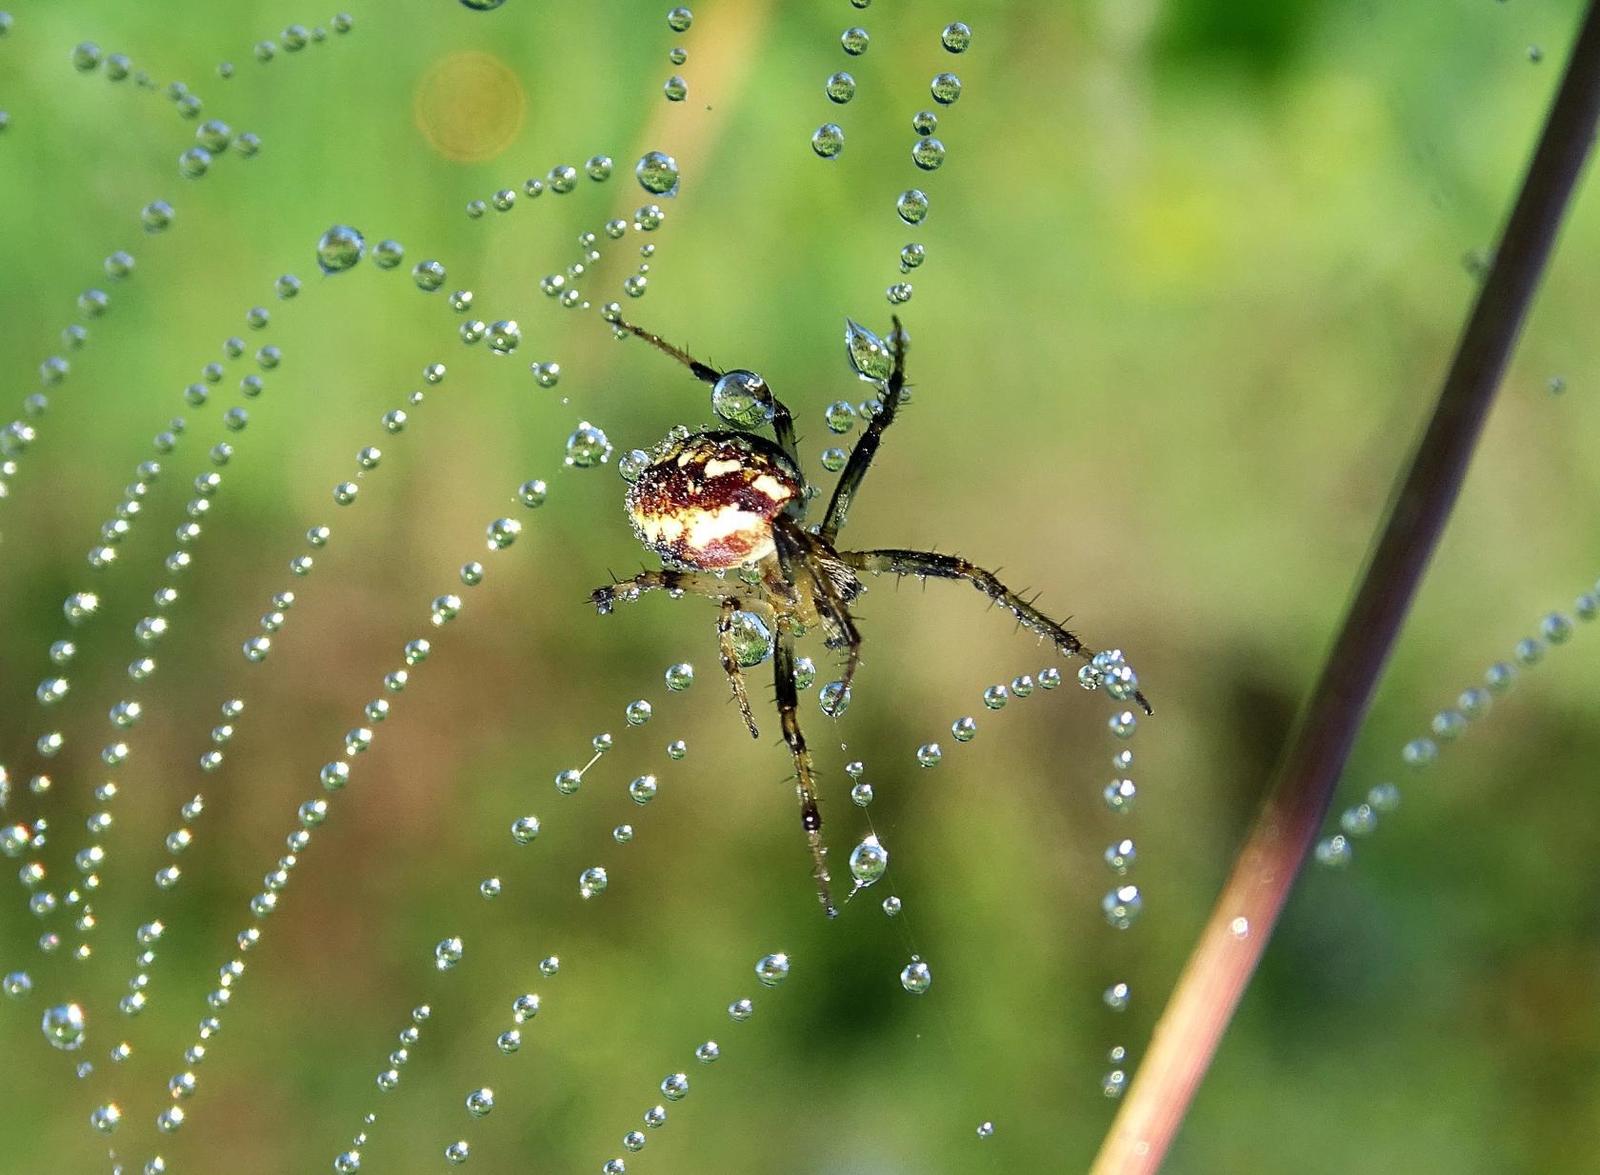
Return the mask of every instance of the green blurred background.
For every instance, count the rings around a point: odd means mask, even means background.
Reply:
[[[285,3],[18,3],[0,54],[6,300],[0,354],[20,402],[88,284],[111,292],[0,509],[0,699],[15,818],[51,817],[50,887],[65,888],[115,700],[140,698],[88,962],[42,957],[20,889],[0,907],[0,969],[28,968],[35,992],[1,1008],[3,1170],[108,1170],[87,1113],[114,1096],[127,1116],[111,1143],[135,1171],[158,1146],[152,1120],[296,810],[411,636],[436,643],[295,872],[204,1063],[183,1131],[158,1144],[172,1171],[323,1171],[375,1110],[363,1171],[442,1171],[447,1142],[471,1139],[471,1171],[598,1171],[675,1068],[695,1087],[629,1170],[881,1173],[1082,1169],[1112,1116],[1099,1088],[1113,1044],[1137,1061],[1312,678],[1475,287],[1465,257],[1492,245],[1575,26],[1575,3],[1337,4],[1317,0],[819,5],[708,1],[680,36],[659,4],[354,5],[355,31],[258,64],[251,44],[318,15]],[[1592,634],[1579,630],[1415,783],[1347,873],[1312,872],[1298,890],[1169,1162],[1176,1171],[1590,1171],[1600,1139],[1600,908]],[[717,670],[711,604],[653,598],[597,619],[585,592],[640,565],[614,468],[563,469],[563,438],[588,418],[623,451],[710,416],[703,390],[663,360],[538,292],[538,278],[576,259],[576,235],[642,203],[630,164],[654,146],[677,154],[684,182],[660,232],[611,245],[586,294],[613,299],[641,242],[659,245],[636,318],[715,363],[757,367],[795,409],[814,474],[828,401],[865,395],[841,356],[845,314],[884,329],[900,245],[927,245],[907,318],[917,398],[889,438],[845,535],[853,546],[938,546],[1002,568],[1095,644],[1124,647],[1159,710],[1134,739],[1137,811],[1115,819],[1100,802],[1113,750],[1104,700],[1068,687],[985,713],[980,690],[1052,660],[960,586],[875,583],[858,608],[869,645],[850,712],[834,725],[805,694],[836,864],[867,829],[841,767],[864,758],[892,873],[830,925],[817,913],[765,682],[757,692],[762,741],[745,738]],[[1462,498],[1348,771],[1348,800],[1399,770],[1398,746],[1598,573],[1594,315],[1600,211],[1582,190]],[[180,393],[233,333],[283,348],[229,466],[148,687],[123,675],[173,530],[248,358],[233,364],[211,407],[184,410]],[[223,157],[200,182],[176,174],[193,131],[164,96],[71,69],[68,51],[85,37],[204,97],[205,113],[263,136],[258,158]],[[94,587],[105,606],[82,631],[48,798],[25,794],[44,720],[33,699],[68,591]],[[182,410],[192,422],[114,568],[91,572],[83,555],[163,422]],[[511,359],[462,346],[444,293],[419,295],[405,270],[437,256],[483,318],[517,318],[525,341]],[[405,242],[405,269],[319,276],[312,246],[332,222]],[[465,203],[604,151],[617,175],[469,221]],[[949,161],[930,177],[910,165],[910,117],[944,67],[966,82],[940,126]],[[1132,834],[1145,913],[1127,934],[1104,924],[1105,844]],[[46,1003],[71,996],[90,1007],[89,1044],[79,1057],[49,1051],[37,1030]],[[119,1017],[138,922],[167,922],[143,1015]],[[182,801],[208,796],[174,892],[150,884]],[[411,1006],[434,1006],[397,1092],[373,1086]],[[274,590],[301,596],[264,664],[239,655]],[[196,766],[224,697],[249,702],[221,772]],[[377,426],[436,359],[451,369],[397,438]],[[605,729],[618,744],[569,799],[550,784]],[[545,1000],[514,1057],[493,1046],[522,990]],[[348,510],[329,497],[366,443],[386,454]],[[430,72],[456,52],[492,53],[452,88],[419,99]],[[336,527],[309,580],[287,575],[307,525]],[[483,554],[483,524],[503,513],[527,523],[511,551]],[[778,948],[795,961],[782,990],[758,990],[750,965]],[[934,213],[908,232],[892,199],[920,181]],[[913,999],[896,977],[914,950],[933,966],[933,991]],[[825,164],[806,141],[829,118],[846,127],[845,153]],[[435,634],[427,601],[454,588],[468,598],[462,618]],[[146,239],[136,212],[157,197],[178,209],[168,233]],[[860,85],[851,105],[831,107],[822,80],[848,66]],[[973,49],[952,59],[937,35],[955,17],[973,24]],[[686,658],[700,671],[689,693],[667,695],[661,669]],[[549,504],[525,512],[511,492],[527,476],[549,480]],[[100,260],[116,247],[136,253],[136,274],[107,285]],[[854,22],[872,31],[869,53],[846,60],[837,35]],[[466,961],[436,973],[433,943],[463,935]],[[610,891],[580,902],[577,872],[605,864]],[[500,1108],[474,1123],[462,1097],[487,1083]],[[636,810],[624,785],[649,770],[661,796]],[[506,829],[530,811],[546,831],[518,849]],[[623,705],[651,697],[652,723],[628,731]],[[1121,1016],[1099,997],[1118,978],[1135,993]],[[461,590],[456,567],[484,558],[485,586]],[[492,149],[492,159],[451,161],[437,142]],[[254,304],[274,311],[268,337],[243,329]],[[531,361],[560,362],[559,386],[538,387]],[[281,272],[305,279],[296,301],[273,300]],[[957,747],[948,724],[971,713],[979,737]],[[926,740],[946,747],[934,772],[912,761]],[[740,1026],[723,1009],[748,994],[759,1010]],[[662,100],[670,72],[689,81],[688,102]],[[691,1050],[709,1036],[724,1056],[701,1068]]]

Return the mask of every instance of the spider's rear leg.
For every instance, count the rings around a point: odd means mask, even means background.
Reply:
[[[746,725],[753,738],[759,738],[759,731],[754,719],[741,668],[734,645],[733,618],[740,609],[739,601],[732,597],[723,597],[718,627],[722,668],[727,678]]]
[[[798,694],[794,674],[795,653],[790,618],[780,615],[777,619],[774,659],[776,696],[785,739],[794,760],[803,828],[812,860],[819,901],[830,918],[837,915],[830,893],[830,878],[826,863],[826,849],[822,836],[822,818],[818,804],[812,761],[799,723]]]
[[[590,596],[590,601],[601,614],[609,614],[618,602],[633,602],[645,593],[658,590],[673,593],[695,594],[719,601],[728,595],[728,585],[716,576],[704,573],[683,572],[665,568],[657,571],[643,571],[632,577],[595,589]]]
[[[965,580],[991,600],[1010,611],[1023,626],[1052,641],[1061,652],[1089,661],[1095,655],[1077,636],[1038,610],[1029,602],[1007,587],[992,573],[958,556],[912,550],[888,549],[856,552],[839,552],[839,558],[849,566],[858,570]],[[1136,691],[1134,697],[1147,714],[1154,712],[1141,692]]]
[[[739,598],[729,595],[727,582],[713,575],[663,569],[658,571],[644,571],[630,578],[593,590],[590,599],[601,614],[609,614],[618,602],[632,602],[644,593],[657,590],[700,595],[718,601],[722,609],[718,627],[721,662],[744,721],[752,736],[759,737],[732,640],[732,615],[745,607],[761,610],[757,604],[743,604]]]

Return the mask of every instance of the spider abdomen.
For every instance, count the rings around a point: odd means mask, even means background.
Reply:
[[[773,552],[772,520],[804,490],[804,478],[778,446],[757,435],[726,431],[713,431],[668,439],[630,488],[625,499],[629,518],[641,542],[667,561],[699,569],[730,569],[765,557]]]

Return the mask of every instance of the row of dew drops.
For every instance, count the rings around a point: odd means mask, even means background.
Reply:
[[[1485,669],[1481,685],[1469,686],[1460,693],[1453,706],[1439,710],[1430,721],[1429,732],[1406,741],[1399,752],[1402,765],[1413,774],[1425,773],[1435,766],[1444,748],[1458,740],[1492,711],[1494,700],[1511,690],[1519,674],[1542,664],[1547,651],[1567,644],[1577,629],[1571,617],[1560,611],[1552,611],[1539,620],[1537,636],[1524,637],[1514,645],[1511,660],[1496,660]],[[1401,788],[1390,780],[1374,784],[1362,800],[1342,810],[1337,820],[1339,831],[1323,836],[1314,847],[1314,859],[1321,865],[1337,868],[1347,866],[1354,857],[1354,842],[1375,833],[1381,816],[1397,809],[1401,801]],[[1579,622],[1590,623],[1600,616],[1600,582],[1577,596],[1571,610]]]
[[[217,160],[230,151],[241,160],[255,156],[261,148],[261,137],[250,130],[236,133],[226,120],[202,117],[205,103],[186,83],[176,80],[162,86],[146,70],[137,68],[127,54],[106,52],[95,42],[83,41],[68,54],[71,67],[80,74],[100,73],[115,84],[131,79],[138,92],[164,92],[181,120],[199,123],[194,132],[195,144],[182,152],[177,162],[180,176],[197,180],[208,174]],[[0,500],[7,497],[21,457],[38,437],[38,421],[49,409],[49,393],[67,380],[73,367],[69,355],[82,350],[90,340],[90,325],[109,310],[113,299],[104,289],[92,285],[77,297],[78,320],[60,330],[62,349],[41,361],[39,368],[40,389],[25,397],[20,416],[0,430]],[[176,212],[172,200],[154,199],[141,206],[138,215],[139,226],[147,237],[165,233],[175,222]],[[136,258],[131,250],[119,247],[106,255],[103,264],[104,275],[113,282],[124,282],[135,274]],[[355,26],[349,14],[339,13],[329,22],[335,33],[347,33]],[[202,377],[209,383],[221,378],[216,364],[207,365]],[[243,341],[230,340],[227,357],[234,358],[243,353]],[[0,14],[0,36],[10,31],[12,24],[9,14]],[[260,322],[250,321],[253,329],[265,326],[264,310]],[[314,30],[306,36],[313,44],[317,39]],[[0,115],[0,128],[9,120]]]
[[[910,121],[915,137],[910,152],[913,164],[922,172],[933,172],[943,166],[947,148],[938,136],[939,114],[932,108],[918,110]],[[914,187],[901,192],[894,203],[897,216],[906,226],[922,225],[930,210],[930,199],[924,190]],[[845,147],[845,130],[837,123],[828,120],[816,128],[811,137],[812,150],[823,159],[837,159]],[[930,95],[938,106],[949,107],[961,97],[962,81],[956,73],[939,70],[929,82]],[[857,93],[857,81],[847,69],[830,73],[823,86],[827,99],[840,106],[851,102]],[[966,22],[956,21],[945,26],[940,35],[941,48],[952,54],[962,54],[971,46],[972,30]],[[848,57],[855,58],[867,53],[871,38],[865,27],[851,26],[840,35],[840,46]],[[927,255],[924,244],[910,241],[899,252],[900,273],[907,274],[922,265]],[[911,282],[900,279],[886,289],[887,301],[895,306],[910,301],[914,291]],[[871,0],[851,0],[855,8],[867,8]]]

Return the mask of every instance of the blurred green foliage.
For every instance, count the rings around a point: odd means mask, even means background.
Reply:
[[[135,252],[0,509],[2,759],[25,784],[41,719],[32,699],[67,591],[96,586],[106,611],[83,636],[48,803],[52,879],[69,877],[111,703],[134,693],[147,709],[122,781],[92,961],[40,960],[20,890],[0,907],[1,966],[34,971],[35,995],[0,1007],[6,1171],[89,1170],[99,1162],[87,1112],[113,1090],[128,1114],[115,1147],[138,1163],[156,1146],[152,1119],[295,811],[412,635],[436,644],[297,870],[204,1063],[186,1127],[162,1146],[173,1171],[322,1171],[374,1109],[365,1170],[441,1170],[445,1143],[469,1136],[474,1170],[598,1170],[674,1068],[695,1084],[630,1170],[870,1173],[1081,1169],[1112,1114],[1098,1087],[1113,1043],[1138,1058],[1321,656],[1474,289],[1463,257],[1490,247],[1558,72],[1576,4],[1099,3],[833,6],[706,2],[680,37],[649,4],[353,6],[355,32],[259,65],[251,44],[313,14],[283,3],[28,3],[0,45],[6,309],[0,355],[18,401],[109,250]],[[1586,1171],[1600,1142],[1600,899],[1586,868],[1600,832],[1592,634],[1580,630],[1440,759],[1344,874],[1312,873],[1298,891],[1170,1161],[1171,1171]],[[716,363],[757,367],[796,410],[814,463],[828,401],[864,394],[842,362],[842,317],[887,326],[883,292],[907,239],[928,246],[906,317],[916,395],[859,500],[847,541],[955,549],[1034,589],[1092,643],[1127,649],[1159,711],[1134,740],[1139,809],[1118,821],[1100,803],[1112,751],[1103,702],[1068,687],[986,714],[979,691],[1051,660],[961,587],[874,584],[859,608],[869,646],[850,712],[835,727],[804,697],[825,775],[835,861],[868,830],[841,767],[864,758],[892,874],[830,925],[816,912],[774,717],[753,744],[724,700],[709,604],[653,598],[597,619],[585,592],[640,563],[613,469],[562,469],[563,437],[589,418],[623,451],[709,416],[703,392],[674,367],[540,294],[537,279],[576,258],[575,236],[642,203],[630,163],[651,146],[675,152],[684,171],[635,318]],[[1399,770],[1398,746],[1600,570],[1590,519],[1600,496],[1593,313],[1600,214],[1589,190],[1579,200],[1461,502],[1349,770],[1349,799]],[[218,415],[199,410],[114,569],[91,573],[82,554],[187,385],[260,303],[284,356],[240,437],[150,687],[133,691],[122,669]],[[444,56],[493,53],[522,81],[526,115],[501,154],[473,165],[443,160],[416,127],[417,86]],[[397,271],[317,275],[312,245],[335,222],[443,261],[483,318],[518,318],[525,342],[511,360],[460,346],[456,315]],[[203,96],[206,114],[262,134],[262,153],[183,181],[175,161],[193,135],[165,97],[70,69],[69,48],[86,37]],[[465,202],[603,150],[617,176],[469,221]],[[940,117],[949,162],[929,177],[910,166],[910,119],[938,68],[957,68],[965,95]],[[1104,844],[1133,834],[1146,912],[1126,935],[1103,923]],[[64,994],[91,1005],[88,1081],[39,1041],[38,1012]],[[119,1024],[136,923],[166,920],[146,1013]],[[854,103],[834,108],[821,92],[846,23],[871,28]],[[208,795],[176,892],[149,884],[182,801]],[[248,668],[238,652],[273,590],[301,595],[266,664]],[[460,620],[435,635],[426,608],[469,557],[489,563]],[[413,1003],[435,1008],[396,1093],[372,1085]],[[196,767],[221,700],[239,692],[249,705],[218,775]],[[440,358],[451,372],[393,439],[377,423]],[[550,786],[603,729],[619,743],[568,800]],[[306,526],[329,521],[337,533],[304,584],[284,570]],[[523,989],[545,1000],[515,1057],[492,1046]],[[328,495],[374,442],[386,456],[348,511]],[[630,233],[585,288],[614,298],[641,237]],[[504,512],[528,523],[517,547],[485,556],[482,526]],[[795,959],[783,990],[757,990],[750,964],[775,948]],[[927,224],[909,233],[891,205],[914,182],[934,200]],[[845,153],[824,164],[806,141],[825,118],[846,126]],[[934,967],[933,992],[913,1000],[896,979],[913,951]],[[178,208],[173,229],[146,240],[136,211],[154,197]],[[936,43],[952,16],[973,24],[974,48],[953,60]],[[466,938],[466,962],[441,976],[430,951],[448,933]],[[688,694],[666,696],[660,670],[686,658],[700,671]],[[623,787],[643,770],[662,776],[658,800],[636,811]],[[612,874],[603,899],[579,901],[577,872],[603,862]],[[511,492],[527,476],[550,481],[549,505],[526,513]],[[650,726],[625,732],[622,706],[641,694],[658,703]],[[474,1124],[461,1101],[486,1083],[500,1108]],[[531,810],[546,831],[519,850],[506,828]],[[1099,997],[1119,977],[1135,992],[1120,1018]],[[271,300],[280,272],[306,279],[298,300]],[[530,361],[560,361],[559,387],[537,387]],[[113,1073],[104,1054],[125,1032],[137,1051]],[[681,71],[690,100],[668,106],[659,84]],[[940,768],[918,770],[913,748],[942,740]],[[969,713],[981,732],[957,748],[947,726]],[[690,1053],[711,1036],[724,1056],[703,1070]],[[747,994],[759,1010],[740,1026],[723,1009]],[[897,923],[876,908],[890,888],[906,901]]]

